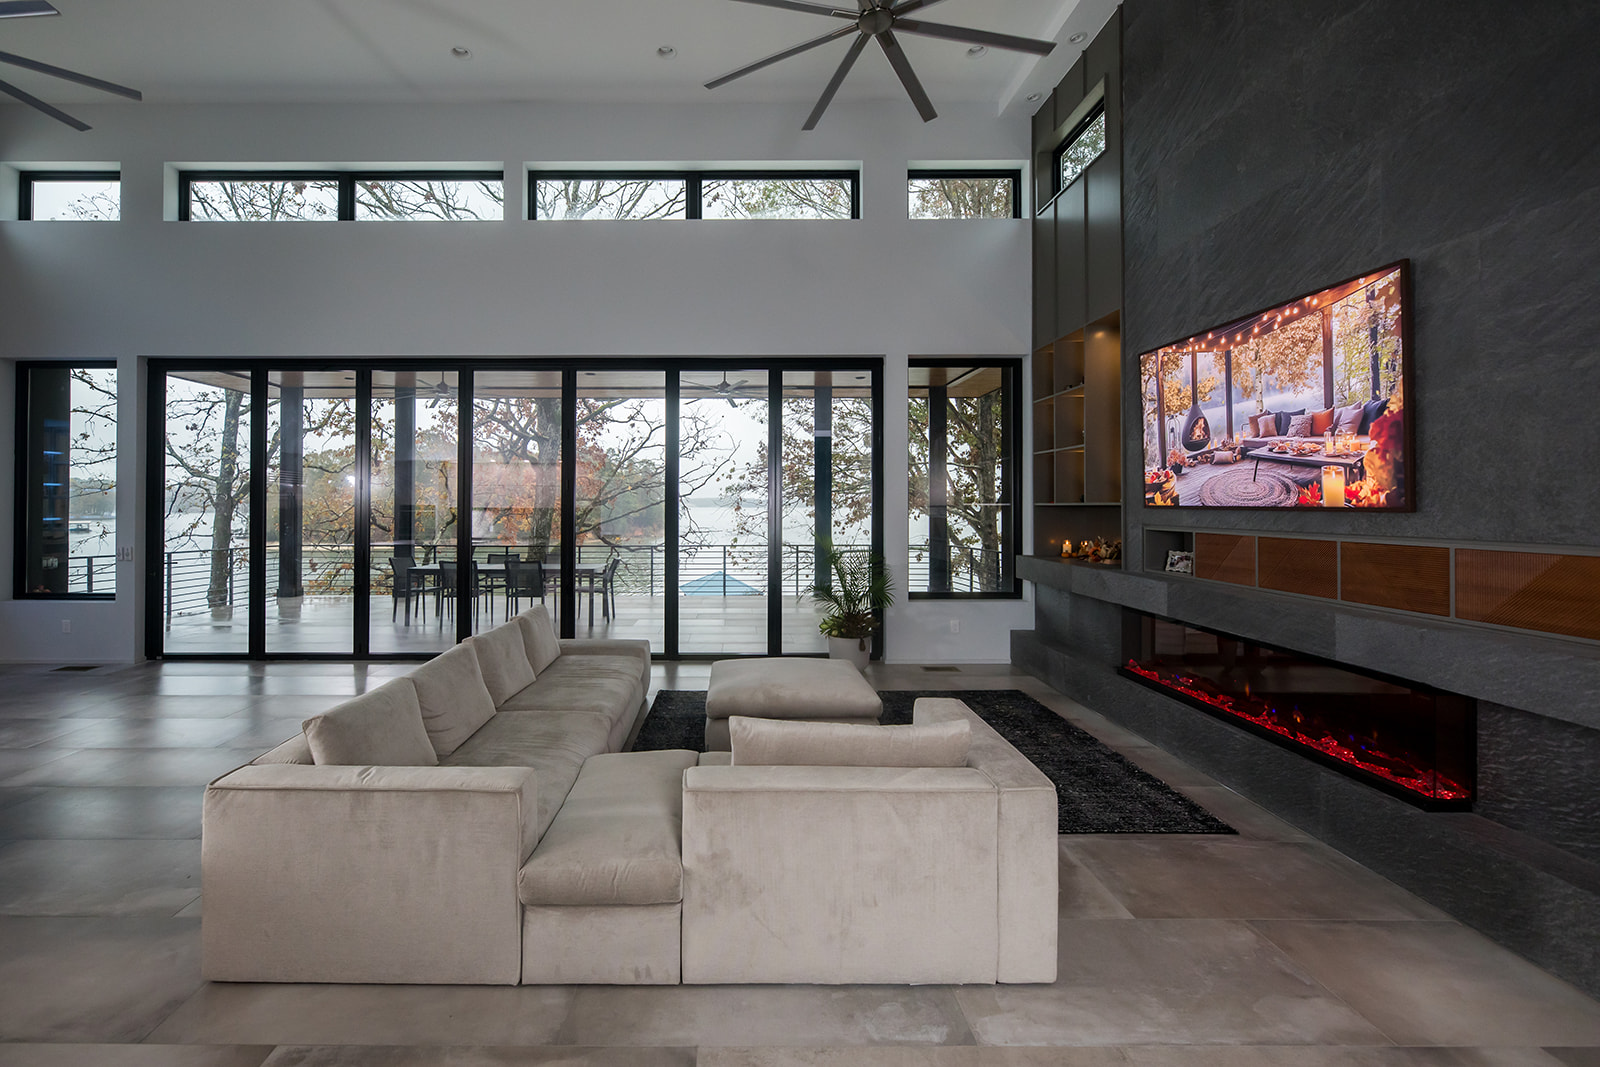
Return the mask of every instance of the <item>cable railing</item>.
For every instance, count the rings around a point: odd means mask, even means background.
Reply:
[[[171,550],[164,554],[165,614],[169,619],[233,608],[249,587],[249,550],[242,546],[221,550],[221,567],[214,569],[216,552],[207,549]],[[768,549],[764,544],[716,543],[678,546],[678,593],[687,596],[767,596]],[[585,544],[577,547],[576,566],[593,571],[603,568],[614,556],[619,562],[612,582],[618,595],[666,595],[665,544],[629,545]],[[355,557],[352,545],[303,545],[301,549],[300,594],[309,597],[348,597],[354,594]],[[970,546],[952,546],[949,571],[952,592],[983,592],[999,589],[1001,553]],[[786,543],[780,549],[780,590],[784,596],[808,597],[817,577],[817,545]],[[472,559],[487,564],[510,553],[530,563],[542,555],[550,581],[559,573],[560,547],[486,542],[473,547]],[[376,542],[372,547],[370,594],[385,597],[393,592],[390,558],[400,555],[404,546]],[[71,591],[93,592],[95,575],[115,566],[115,556],[73,557],[86,563],[71,573]],[[910,546],[908,588],[914,592],[928,591],[931,572],[929,545]],[[411,557],[425,564],[454,557],[455,544],[410,545]],[[279,545],[266,546],[267,588],[277,591]],[[869,551],[866,545],[838,545],[842,550]]]

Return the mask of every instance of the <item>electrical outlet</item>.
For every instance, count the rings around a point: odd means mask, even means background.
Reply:
[[[71,619],[61,619],[61,631],[63,634],[67,634],[71,633]]]
[[[949,619],[949,629],[951,634],[959,634],[960,630],[960,620],[955,618]]]
[[[132,546],[119,546],[117,557],[119,562],[131,562],[133,559],[133,550]]]

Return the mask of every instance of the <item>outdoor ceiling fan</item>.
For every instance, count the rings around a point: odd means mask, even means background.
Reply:
[[[705,83],[711,90],[745,75],[830,42],[857,34],[802,128],[813,130],[868,42],[875,38],[925,123],[938,116],[895,35],[896,31],[1045,56],[1055,48],[1054,42],[911,19],[905,16],[940,0],[858,0],[856,9],[844,9],[796,0],[736,0],[742,2],[846,20],[849,25],[774,54]]]
[[[0,62],[55,77],[142,102],[142,95],[139,91],[114,83],[9,53],[0,52]],[[7,82],[0,80],[0,91],[79,131],[89,131],[89,125]],[[0,18],[10,18],[60,15],[59,11],[46,0],[0,0]]]
[[[720,396],[726,398],[731,406],[737,408],[735,397],[739,395],[742,388],[749,383],[749,379],[741,379],[735,383],[729,383],[727,379],[727,372],[723,371],[721,383],[712,386],[712,390]]]

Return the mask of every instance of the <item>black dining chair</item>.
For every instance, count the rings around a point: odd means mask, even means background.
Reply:
[[[594,624],[593,611],[595,593],[601,594],[603,618],[610,619],[613,614],[614,577],[621,558],[614,554],[600,571],[590,570],[579,576],[575,589],[577,594],[589,593],[589,606],[590,626]]]
[[[505,585],[508,608],[508,619],[516,613],[521,600],[526,597],[531,600],[536,598],[542,603],[545,599],[543,565],[537,562],[529,563],[523,562],[513,556],[506,560]]]
[[[419,623],[425,625],[425,598],[430,589],[427,573],[414,573],[415,561],[409,557],[390,557],[392,610],[391,621],[395,621],[401,599],[405,604],[405,625],[409,627],[412,615],[412,600],[415,596],[421,603],[422,609],[417,612]]]

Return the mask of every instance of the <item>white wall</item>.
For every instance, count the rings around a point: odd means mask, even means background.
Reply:
[[[1024,355],[1030,338],[1030,240],[1028,220],[940,223],[906,220],[904,174],[909,163],[1026,160],[1030,134],[1026,121],[998,120],[987,109],[951,110],[925,127],[903,101],[833,107],[817,132],[801,133],[802,108],[761,105],[133,106],[77,109],[96,129],[82,135],[21,107],[0,107],[0,166],[116,161],[124,172],[122,222],[0,222],[0,359],[117,358],[125,385],[143,387],[142,358],[154,356],[882,355],[887,363],[885,548],[904,590],[907,539],[904,404],[907,355]],[[863,219],[855,222],[539,223],[523,221],[524,163],[609,163],[720,165],[791,161],[861,166]],[[171,221],[174,165],[487,163],[508,173],[508,222],[451,224],[187,224]],[[136,659],[142,638],[134,598],[125,594],[112,606],[0,601],[0,659]],[[1031,625],[1030,604],[901,603],[889,618],[888,650],[893,661],[1005,661],[1010,628]],[[129,387],[122,400],[120,516],[142,505],[138,392]],[[118,524],[127,539],[142,559],[142,524]],[[2,404],[0,433],[14,417],[14,403]],[[71,614],[74,633],[63,637],[59,620]],[[125,592],[137,567],[122,564]]]

